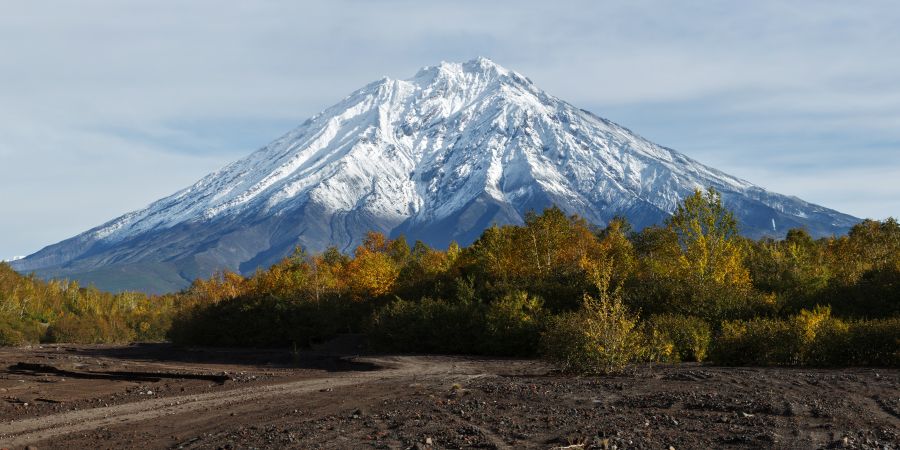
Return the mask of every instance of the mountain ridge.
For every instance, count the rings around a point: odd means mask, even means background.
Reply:
[[[615,215],[625,215],[639,228],[664,221],[681,199],[695,189],[716,188],[743,225],[742,233],[751,237],[780,236],[789,228],[805,227],[815,236],[843,233],[859,219],[829,209],[775,193],[702,164],[670,148],[659,146],[623,127],[544,92],[523,75],[504,68],[487,59],[479,58],[463,63],[443,63],[422,68],[409,80],[383,78],[364,86],[261,149],[206,176],[188,188],[12,263],[17,270],[34,270],[43,276],[66,276],[96,282],[149,264],[171,266],[164,278],[187,281],[224,269],[247,273],[284,257],[298,244],[315,252],[333,244],[349,252],[370,229],[394,236],[401,234],[441,247],[454,240],[466,245],[493,223],[521,223],[524,213],[553,205],[601,226]]]

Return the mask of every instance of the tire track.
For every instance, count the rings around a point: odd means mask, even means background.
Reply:
[[[256,386],[226,391],[167,397],[104,407],[72,411],[40,417],[7,422],[0,425],[0,447],[20,447],[61,436],[95,429],[151,420],[166,416],[204,411],[217,411],[213,414],[227,414],[230,406],[274,397],[306,394],[323,390],[362,384],[387,378],[398,378],[412,376],[423,376],[447,370],[451,365],[444,363],[423,365],[407,359],[393,358],[384,360],[371,360],[389,368],[368,372],[360,372],[261,386]]]

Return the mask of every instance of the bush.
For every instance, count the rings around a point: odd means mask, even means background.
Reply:
[[[533,356],[537,351],[544,319],[543,302],[538,298],[530,296],[524,292],[514,292],[503,297],[492,303],[487,309],[485,317],[485,335],[481,343],[482,352],[486,354],[513,356]]]
[[[172,324],[172,318],[170,315],[150,314],[145,314],[141,315],[136,315],[129,320],[129,326],[133,331],[135,340],[143,342],[158,342],[166,340],[166,335]]]
[[[835,284],[822,300],[827,301],[834,309],[835,313],[844,316],[850,316],[868,318],[883,318],[897,316],[900,312],[900,262],[894,265],[874,269],[864,272],[855,283],[848,285]]]
[[[641,328],[640,359],[647,362],[674,362],[678,361],[678,357],[675,351],[675,347],[670,337],[657,329],[651,327],[645,322]]]
[[[71,315],[67,315],[60,318],[49,326],[43,341],[51,343],[95,343],[97,340],[97,328],[88,318]]]
[[[299,300],[288,300],[272,295],[238,297],[213,304],[200,305],[176,317],[168,334],[170,339],[177,344],[252,347],[289,347],[295,345],[305,347],[314,342],[323,340],[343,331],[352,331],[359,314],[353,309],[365,306],[360,304],[351,304],[350,300],[324,299],[320,302],[311,302]]]
[[[426,298],[416,302],[398,299],[390,303],[375,313],[372,320],[369,336],[373,345],[378,349],[406,352],[430,352],[458,354],[463,353],[477,353],[484,335],[484,309],[480,303],[469,301],[458,301],[454,302]]]
[[[716,340],[713,358],[717,363],[737,365],[803,365],[826,366],[900,366],[900,318],[847,322],[832,317],[829,307],[818,307],[811,311],[804,310],[787,320],[763,319],[725,322]]]
[[[541,301],[522,292],[515,292],[506,295],[486,306],[474,299],[467,297],[451,301],[425,298],[420,301],[409,301],[398,299],[384,306],[373,315],[369,333],[370,341],[376,348],[387,351],[486,354],[508,356],[528,356],[536,353],[543,323],[543,310]]]
[[[24,345],[26,342],[25,336],[17,330],[5,327],[1,327],[0,330],[0,347],[14,347]]]
[[[669,342],[672,348],[670,358],[661,358],[661,360],[674,362],[683,361],[703,361],[706,357],[711,338],[710,326],[703,320],[698,317],[672,314],[650,316],[645,325],[644,331],[649,342],[646,346],[648,350],[654,347],[652,341],[661,339],[663,343]],[[659,355],[666,352],[658,351]],[[655,344],[658,348],[659,344]]]
[[[797,340],[793,335],[789,324],[785,321],[766,319],[755,319],[748,321],[729,321],[722,324],[719,335],[716,339],[712,359],[717,363],[728,365],[757,365],[788,364],[793,363],[792,359],[799,349],[793,348]]]
[[[607,295],[601,290],[601,297],[597,299],[585,295],[582,310],[575,312],[565,313],[550,320],[541,340],[543,355],[558,364],[564,372],[590,374],[608,374],[622,371],[627,364],[637,359],[640,352],[640,334],[636,329],[637,317],[630,314],[618,295]]]
[[[757,365],[798,365],[806,362],[813,348],[816,337],[824,327],[833,325],[829,308],[817,308],[811,312],[804,310],[798,315],[788,320],[761,318],[744,321],[734,321],[724,322],[716,344],[714,360],[718,363],[740,365],[746,364]]]
[[[38,342],[44,331],[44,326],[36,321],[4,318],[0,317],[0,347],[9,346],[20,346],[32,343]]]
[[[851,322],[849,326],[849,341],[843,348],[850,353],[842,362],[836,364],[844,364],[868,366],[877,366],[900,367],[900,317],[893,318]]]
[[[97,315],[84,316],[68,314],[59,318],[50,324],[42,341],[54,343],[81,343],[88,344],[110,342],[130,342],[133,338],[133,333],[124,323],[115,320],[111,321]]]

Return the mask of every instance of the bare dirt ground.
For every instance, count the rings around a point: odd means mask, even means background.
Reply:
[[[192,448],[636,448],[900,448],[900,371],[887,369],[839,369],[726,368],[695,365],[639,367],[624,376],[592,378],[559,376],[538,361],[425,356],[338,356],[328,353],[261,350],[179,349],[162,344],[122,346],[48,346],[23,349],[0,349],[0,448]]]

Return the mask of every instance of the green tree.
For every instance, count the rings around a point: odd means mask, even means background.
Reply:
[[[779,241],[768,239],[752,243],[746,262],[754,287],[760,291],[776,295],[780,302],[779,308],[781,313],[795,313],[804,308],[811,308],[817,303],[828,284],[830,272],[823,262],[824,255],[823,246],[814,241],[806,231],[801,229],[790,229],[785,240]]]

